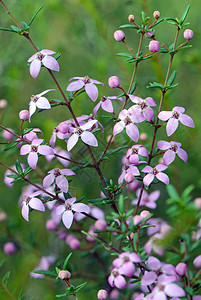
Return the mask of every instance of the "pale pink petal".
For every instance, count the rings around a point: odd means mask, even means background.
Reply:
[[[84,82],[81,80],[77,80],[73,82],[68,85],[66,90],[69,91],[75,91],[79,90],[84,86]]]
[[[156,201],[159,197],[160,196],[160,192],[161,191],[157,190],[153,192],[149,195],[149,200],[152,202]]]
[[[161,266],[161,263],[156,257],[150,256],[148,259],[147,263],[149,267],[152,271],[156,271],[160,270]]]
[[[50,56],[45,56],[42,60],[42,62],[46,68],[50,69],[54,71],[57,71],[58,73],[59,69],[59,65],[56,59]]]
[[[122,289],[126,288],[127,283],[126,282],[125,278],[123,276],[119,275],[120,276],[116,276],[118,277],[114,279],[114,283],[117,288]]]
[[[173,151],[171,150],[167,150],[169,151],[166,151],[163,157],[163,162],[167,165],[171,164],[175,159],[176,155],[177,154]]]
[[[119,116],[118,116],[120,120],[124,120],[129,114],[128,110],[124,109],[119,113]]]
[[[59,205],[56,209],[56,215],[61,215],[65,210],[65,206],[63,205]]]
[[[91,132],[85,131],[81,134],[81,138],[84,143],[89,145],[92,146],[96,147],[98,146],[98,142],[96,138]]]
[[[83,81],[84,81],[84,77],[73,77],[68,80],[70,81],[79,79]]]
[[[147,174],[143,179],[143,184],[144,182],[145,186],[149,186],[154,179],[154,175],[152,174]]]
[[[22,212],[21,210],[23,218],[27,221],[29,221],[29,208],[27,204],[23,203],[22,208]]]
[[[38,52],[34,54],[27,60],[27,62],[31,62],[35,59],[37,58],[37,54],[40,52]]]
[[[131,262],[126,262],[128,263],[124,263],[119,269],[120,273],[126,276],[127,277],[132,277],[135,271],[135,267],[133,263]]]
[[[162,140],[158,142],[157,141],[157,145],[158,149],[162,150],[166,150],[170,148],[171,146],[172,145],[168,142]]]
[[[173,118],[170,118],[167,123],[166,127],[166,131],[168,136],[172,135],[176,130],[178,126],[179,123],[177,119]]]
[[[172,111],[163,111],[159,113],[158,117],[160,120],[167,121],[172,115]]]
[[[155,168],[158,170],[156,171],[163,171],[168,168],[167,167],[165,164],[158,164],[158,166],[157,164]]]
[[[95,84],[98,84],[105,85],[99,81],[98,81],[94,79],[91,79],[89,80]]]
[[[92,83],[93,84],[89,83],[91,84],[86,84],[85,86],[85,90],[87,94],[91,99],[92,101],[96,101],[98,97],[98,90],[96,86]]]
[[[145,272],[141,280],[141,285],[143,286],[147,286],[155,282],[155,281],[157,277],[156,273],[151,271],[150,272],[146,271]]]
[[[69,229],[71,227],[73,220],[73,215],[72,211],[65,211],[62,216],[62,220],[65,226],[65,227]]]
[[[195,126],[194,122],[191,117],[185,114],[181,114],[183,115],[180,115],[180,121],[183,125],[194,128]]]
[[[92,121],[89,121],[83,125],[81,126],[79,127],[84,130],[90,129],[99,121],[95,120],[90,120]]]
[[[145,166],[142,170],[142,172],[148,173],[152,171],[153,169],[153,168],[149,166]]]
[[[37,161],[38,161],[38,157],[37,153],[34,152],[30,152],[28,156],[28,160],[27,158],[29,166],[33,169],[36,169]]]
[[[79,138],[77,134],[72,134],[72,136],[68,139],[67,146],[67,150],[70,151],[75,145],[78,141]]]
[[[53,174],[48,174],[43,180],[43,186],[45,189],[49,187],[53,182],[55,178]]]
[[[149,97],[148,96],[145,100],[148,105],[151,106],[156,106],[156,104],[153,98]]]
[[[129,95],[130,100],[134,103],[138,103],[137,104],[141,102],[143,100],[141,98],[130,94]]]
[[[47,92],[52,91],[57,91],[54,89],[50,89],[46,90],[42,92],[41,93],[36,95],[38,97],[40,97],[47,93]]]
[[[36,102],[35,104],[32,100],[29,104],[29,114],[30,114],[29,118],[31,118],[31,117],[34,113],[36,110]]]
[[[156,293],[153,297],[155,297],[152,299],[157,300],[167,300],[167,298],[164,292],[162,291],[157,291],[157,295]]]
[[[151,122],[151,121],[154,116],[154,112],[152,108],[148,107],[145,109],[144,108],[143,114],[147,121],[150,122]]]
[[[43,139],[41,139],[35,138],[37,139],[33,139],[32,144],[33,145],[37,145],[37,146],[41,144],[43,141]]]
[[[68,169],[62,169],[60,170],[63,175],[69,176],[76,175],[72,170]]]
[[[48,100],[44,97],[41,97],[37,100],[36,105],[37,107],[41,109],[50,109],[51,107],[51,106]]]
[[[173,111],[175,111],[179,113],[184,113],[185,109],[183,107],[179,107],[177,106],[173,108]]]
[[[169,183],[169,178],[165,173],[159,172],[156,176],[158,180],[159,180],[166,184],[167,186]]]
[[[42,202],[37,198],[32,198],[29,202],[29,206],[33,209],[41,211],[45,211],[45,208]]]
[[[23,145],[20,150],[20,155],[24,155],[28,154],[31,150],[31,146],[29,145]]]
[[[76,212],[82,212],[89,213],[90,212],[90,208],[86,205],[82,203],[75,203],[74,205],[73,203],[72,209]]]
[[[48,49],[44,49],[40,51],[40,53],[50,55],[57,53],[56,52]]]
[[[146,148],[144,147],[140,147],[139,149],[139,153],[138,151],[139,155],[140,155],[148,157],[148,152]]]
[[[112,288],[113,287],[116,286],[114,284],[114,280],[113,276],[110,275],[108,278],[108,282]]]
[[[62,174],[60,177],[59,175],[56,179],[56,183],[57,185],[61,190],[62,192],[67,193],[68,191],[68,181]]]
[[[135,125],[131,123],[132,124],[127,125],[126,128],[126,132],[129,137],[134,141],[137,142],[139,138],[139,131],[136,125]]]
[[[100,107],[101,103],[100,101],[94,108],[93,113],[93,114],[97,116],[97,112]]]
[[[177,150],[177,152],[178,156],[186,163],[188,159],[188,155],[187,155],[186,151],[180,148]]]
[[[40,145],[42,146],[39,146],[38,151],[40,154],[45,155],[54,155],[54,152],[52,148],[48,146],[44,145]]]
[[[38,75],[40,71],[41,65],[41,64],[40,60],[36,59],[35,59],[31,62],[30,67],[30,73],[33,78],[36,78]]]
[[[166,284],[164,291],[169,297],[183,297],[185,296],[185,292],[181,287],[176,284],[172,283],[171,283],[167,285]]]
[[[102,105],[101,105],[103,109],[104,110],[108,112],[113,113],[114,110],[113,107],[111,100],[108,99],[106,100],[103,102],[102,101]]]
[[[113,132],[113,134],[114,136],[121,132],[124,128],[125,126],[124,127],[124,122],[122,121],[119,122],[114,125]]]

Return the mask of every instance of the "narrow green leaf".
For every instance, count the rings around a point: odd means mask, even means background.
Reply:
[[[169,184],[166,188],[168,193],[170,197],[171,198],[175,199],[179,198],[179,195],[176,189],[173,185]]]
[[[16,169],[19,174],[22,174],[23,172],[23,170],[21,166],[19,161],[17,159],[15,164],[16,168]]]
[[[34,14],[31,19],[28,25],[30,26],[39,12],[40,12],[40,9],[41,11],[44,6],[44,3]]]
[[[184,198],[184,199],[192,192],[195,187],[194,185],[191,185],[187,187],[182,194],[182,198]]]
[[[146,18],[146,15],[144,11],[141,12],[142,18],[143,24]]]
[[[7,175],[7,177],[16,179],[17,177],[18,179],[18,175],[14,174],[12,175]]]
[[[65,270],[67,266],[69,260],[72,255],[72,251],[66,258],[63,265],[62,269]]]
[[[174,82],[176,75],[176,71],[173,71],[167,82],[167,85],[172,85],[173,81]]]
[[[131,87],[130,94],[133,94],[134,90],[135,92],[136,86],[136,82],[134,82]]]
[[[138,29],[138,27],[132,24],[125,24],[123,25],[122,25],[118,28],[131,28]]]
[[[120,195],[118,202],[120,214],[121,213],[123,216],[124,212],[124,203],[125,199],[124,199],[123,195]]]
[[[126,57],[133,58],[133,55],[129,53],[118,53],[116,54],[117,56]]]
[[[4,276],[2,280],[5,285],[7,286],[8,280],[10,276],[10,273],[12,272],[8,271]]]
[[[35,270],[37,271],[33,271],[35,272],[33,273],[40,274],[47,276],[53,277],[57,277],[57,274],[54,273],[49,271],[39,270]]]
[[[152,28],[156,26],[160,23],[164,21],[165,19],[166,18],[162,18],[159,20],[152,26],[149,28]]]
[[[190,3],[186,8],[183,14],[182,15],[181,19],[183,24],[183,22],[184,22],[186,18],[190,8]]]
[[[22,22],[21,25],[22,29],[26,31],[27,29],[28,31],[29,27],[26,22]]]
[[[75,290],[76,293],[86,286],[87,282],[85,282],[81,284],[76,287]]]
[[[13,25],[11,25],[11,29],[15,31],[14,32],[18,33],[20,30],[19,28]]]
[[[0,30],[4,31],[15,32],[17,32],[15,30],[7,28],[4,28],[0,27]]]

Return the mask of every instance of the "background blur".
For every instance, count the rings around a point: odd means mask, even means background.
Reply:
[[[195,184],[194,197],[199,197],[201,193],[201,179],[200,175],[201,161],[201,114],[200,106],[201,84],[201,61],[200,54],[201,42],[199,29],[200,25],[200,0],[169,0],[165,1],[155,0],[61,0],[34,1],[28,0],[4,1],[19,23],[23,21],[28,22],[35,11],[43,4],[46,4],[33,23],[30,35],[36,45],[44,49],[50,49],[62,53],[59,62],[61,71],[56,76],[64,90],[70,77],[87,75],[104,83],[104,87],[99,87],[99,95],[115,95],[116,91],[111,90],[108,86],[107,79],[113,75],[119,76],[122,85],[127,91],[134,65],[125,63],[123,59],[115,55],[119,52],[127,52],[123,45],[114,40],[113,33],[122,24],[128,23],[127,16],[132,13],[136,18],[136,24],[141,22],[141,9],[152,18],[152,12],[159,9],[162,17],[176,17],[180,18],[187,5],[192,4],[187,20],[189,26],[194,32],[194,37],[192,41],[193,48],[185,50],[176,55],[172,70],[176,69],[177,75],[175,82],[180,83],[177,88],[168,93],[163,107],[168,110],[177,105],[185,107],[187,112],[195,121],[196,129],[191,129],[180,125],[174,136],[174,140],[181,142],[190,157],[186,166],[179,158],[170,169],[171,183],[175,185],[178,190],[182,191],[187,185]],[[3,233],[0,238],[0,258],[5,258],[5,265],[1,270],[1,278],[6,271],[11,269],[11,276],[9,284],[10,290],[15,294],[24,289],[26,299],[55,299],[55,294],[64,290],[64,284],[49,280],[30,279],[29,273],[37,264],[41,256],[53,254],[57,256],[67,255],[70,251],[67,245],[54,239],[54,234],[46,232],[45,223],[48,218],[41,213],[32,214],[30,222],[26,223],[22,217],[17,204],[21,191],[22,183],[17,183],[11,190],[3,184],[3,175],[5,170],[0,167],[0,209],[8,214],[9,226],[8,230],[20,241],[21,251],[12,257],[6,257],[1,249],[6,240]],[[19,110],[27,109],[31,94],[37,94],[44,90],[54,88],[54,85],[44,68],[35,80],[30,75],[27,60],[34,52],[32,48],[24,38],[12,33],[0,31],[0,99],[7,99],[9,104],[1,122],[5,127],[14,128],[18,133],[20,121],[18,117]],[[140,64],[137,73],[137,87],[136,94],[145,98],[151,95],[158,104],[160,93],[153,89],[146,89],[147,84],[154,81],[163,82],[167,70],[168,56],[159,54],[153,59]],[[52,127],[69,118],[66,111],[58,106],[56,109],[33,115],[31,126],[40,128],[45,131],[45,137],[48,142],[52,132]],[[80,172],[79,180],[72,182],[77,197],[84,195],[86,200],[99,197],[99,186],[89,184],[95,174],[89,172]],[[162,22],[156,29],[156,39],[169,45],[173,42],[176,28],[172,25]],[[103,164],[103,172],[105,176],[116,181],[120,173],[122,153],[110,159],[109,167]],[[84,94],[74,100],[73,107],[77,116],[91,113],[94,105]],[[126,40],[136,53],[139,39],[135,31],[126,28]],[[85,291],[80,293],[79,299],[95,298],[95,292],[99,287],[96,282],[92,282]],[[12,166],[18,155],[17,151],[3,153],[2,147],[0,151],[1,160]],[[9,28],[12,22],[0,5],[0,26]],[[101,137],[102,149],[111,129],[108,119],[102,117],[100,108],[99,116],[102,123],[107,124],[105,134]],[[73,268],[77,270],[80,264],[87,264],[92,268],[90,259],[82,258],[78,252]],[[158,215],[165,214],[163,201],[159,205]],[[48,98],[60,99],[59,93],[48,94]],[[76,158],[81,159],[81,153],[77,147],[74,151]],[[6,295],[0,288],[1,299],[8,299]],[[150,40],[144,39],[143,46],[147,46]],[[181,33],[179,40],[182,44],[184,40]],[[166,196],[164,187],[160,185],[163,190],[164,200]],[[123,143],[120,137],[117,142]],[[144,130],[151,130],[145,126]]]

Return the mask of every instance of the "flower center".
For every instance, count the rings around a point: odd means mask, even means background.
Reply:
[[[72,208],[71,204],[67,203],[66,205],[65,203],[65,210],[67,210],[71,211],[72,209]]]
[[[54,127],[53,130],[53,132],[58,133],[59,131],[57,127]]]
[[[172,117],[172,118],[179,119],[179,113],[174,111]]]
[[[32,95],[31,97],[31,101],[35,103],[38,101],[39,97],[35,95]]]
[[[157,287],[159,291],[163,291],[164,290],[164,286],[160,284],[158,284]]]
[[[84,78],[84,83],[86,84],[90,83],[90,79],[88,75],[87,74]]]
[[[157,175],[159,173],[156,168],[153,168],[152,173],[153,175]]]
[[[125,256],[123,259],[124,263],[129,262],[130,262],[130,260],[128,256]]]
[[[123,164],[123,169],[126,170],[130,167],[126,164],[124,166]]]
[[[175,143],[174,145],[171,145],[173,146],[169,149],[175,152],[177,151],[178,147]]]
[[[31,198],[28,196],[24,196],[24,199],[23,199],[26,205],[28,205],[29,201],[30,203]]]
[[[38,150],[38,146],[32,145],[31,146],[31,152],[37,152]]]
[[[132,122],[129,116],[127,116],[124,120],[125,126],[126,126],[132,123]]]
[[[101,98],[102,103],[103,101],[104,103],[107,99],[107,97],[103,96]]]
[[[138,105],[140,106],[142,110],[148,107],[148,106],[145,101],[143,101]]]
[[[75,130],[75,134],[76,133],[80,136],[84,131],[79,127],[78,126]]]
[[[54,176],[57,177],[61,175],[62,175],[59,169],[55,169],[54,172]]]
[[[113,271],[112,274],[114,277],[115,278],[117,278],[119,276],[119,272],[117,271]]]
[[[133,148],[132,151],[133,154],[138,154],[138,149],[137,148]]]
[[[41,62],[45,56],[41,53],[39,52],[37,55],[37,57]]]

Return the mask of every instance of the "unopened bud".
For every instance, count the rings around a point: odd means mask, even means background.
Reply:
[[[123,31],[122,30],[118,30],[114,32],[114,36],[115,40],[119,42],[124,40],[125,39],[125,35]]]
[[[68,245],[72,250],[76,250],[79,249],[80,245],[80,243],[78,239],[73,235],[68,235],[66,238],[66,242]]]
[[[201,255],[197,256],[194,260],[193,263],[196,268],[201,268]]]
[[[46,229],[50,231],[55,231],[57,228],[57,224],[53,221],[55,220],[49,219],[46,223]]]
[[[15,253],[16,252],[16,248],[15,244],[11,242],[7,242],[7,244],[6,242],[3,248],[4,252],[9,255],[11,255]]]
[[[7,218],[7,216],[5,212],[0,212],[0,222],[5,222]]]
[[[143,218],[139,215],[137,215],[133,217],[133,224],[136,225],[140,223],[142,219]]]
[[[152,52],[158,52],[160,48],[160,43],[158,41],[154,40],[152,40],[151,42],[150,40],[149,47],[149,51]]]
[[[64,122],[62,122],[57,126],[59,127],[57,127],[60,132],[64,134],[69,132],[69,125]]]
[[[130,22],[134,22],[135,20],[135,18],[133,14],[130,14],[128,17],[128,21]]]
[[[105,230],[107,226],[107,222],[104,220],[100,219],[96,221],[94,225],[96,227],[94,228],[100,231],[104,231]]]
[[[184,32],[184,38],[188,40],[192,39],[194,35],[193,31],[189,29],[186,29]]]
[[[61,270],[59,273],[58,277],[62,280],[67,279],[69,279],[71,277],[71,273],[69,271],[65,270]]]
[[[7,100],[3,99],[1,99],[0,102],[0,109],[5,109],[6,108],[8,104]]]
[[[13,134],[7,131],[8,130],[3,130],[2,135],[3,138],[7,140],[11,140],[13,138]],[[8,128],[11,132],[13,130],[9,128]]]
[[[144,218],[148,217],[150,214],[150,212],[146,210],[143,210],[140,214],[141,217]]]
[[[145,36],[149,39],[151,39],[155,37],[155,30],[151,30],[153,31],[147,31],[145,34]]]
[[[23,121],[25,121],[29,119],[29,111],[27,110],[21,110],[19,114],[19,118]]]
[[[153,16],[156,20],[160,18],[160,12],[158,11],[154,11]]]
[[[140,136],[140,140],[144,141],[147,140],[148,137],[146,133],[141,133]]]
[[[197,208],[201,208],[201,198],[196,198],[194,201],[194,203]]]
[[[180,276],[184,276],[185,274],[187,265],[184,263],[180,263],[175,267],[177,268],[175,268],[178,275]]]
[[[120,84],[120,81],[118,77],[116,76],[111,76],[108,80],[108,85],[112,88],[118,88]]]
[[[126,173],[124,178],[127,183],[131,183],[134,179],[134,175],[131,173]]]
[[[108,295],[107,291],[102,289],[103,290],[99,290],[97,294],[97,296],[99,300],[103,300],[107,299]]]

